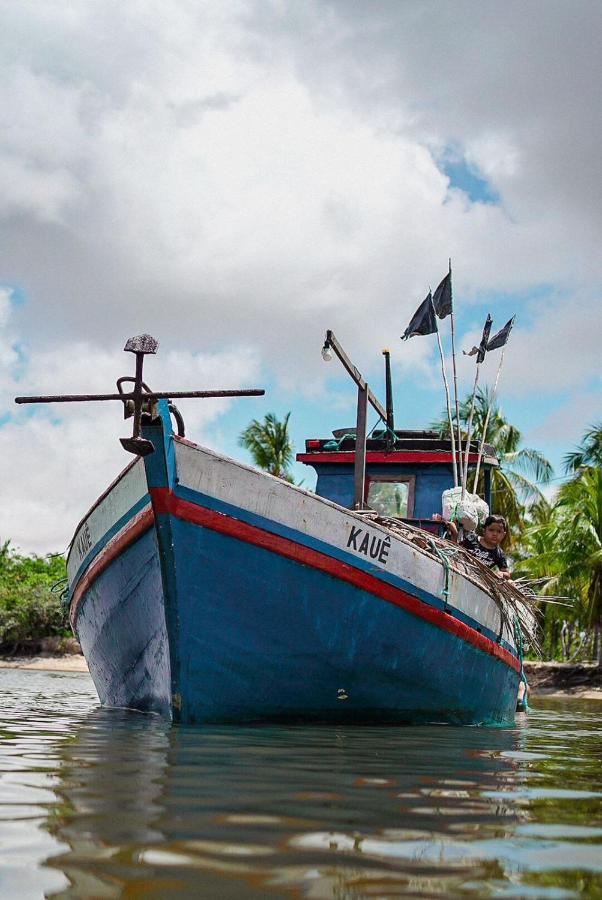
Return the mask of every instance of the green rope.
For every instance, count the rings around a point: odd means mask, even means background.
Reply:
[[[444,586],[441,593],[444,599],[444,611],[447,611],[450,589],[450,573],[451,567],[450,562],[450,558],[456,555],[457,551],[452,549],[444,550],[437,545],[431,538],[428,543],[430,548],[440,560],[444,568]]]
[[[338,441],[334,440],[331,440],[325,443],[322,450],[329,451],[335,451],[339,449],[343,442],[347,439],[351,439],[355,441],[356,436],[353,434],[344,434]]]
[[[335,451],[339,450],[344,441],[348,439],[355,441],[356,439],[356,434],[345,433],[339,440],[328,440],[323,446],[323,451]],[[373,433],[381,422],[385,427],[385,434],[390,435],[394,443],[397,439],[397,436],[393,430],[391,430],[385,421],[379,418],[375,423],[371,430],[367,434],[367,439],[371,437]]]
[[[525,690],[523,698],[521,702],[526,712],[529,709],[527,696],[528,688],[528,681],[525,672],[523,663],[524,649],[524,640],[522,631],[518,617],[515,614],[513,620],[514,633],[520,664],[520,680],[524,682],[525,686]]]
[[[381,420],[385,427],[385,434],[388,434],[392,439],[394,445],[397,440],[397,436],[396,433],[392,430],[384,420]]]
[[[64,614],[66,615],[69,609],[70,603],[70,592],[68,584],[68,579],[64,577],[52,585],[50,589],[51,593],[59,593],[59,597]]]

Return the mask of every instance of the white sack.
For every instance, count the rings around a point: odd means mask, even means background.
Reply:
[[[442,516],[445,521],[450,521],[462,525],[466,531],[474,531],[478,524],[482,525],[489,513],[489,507],[482,498],[475,494],[465,492],[463,501],[461,487],[455,487],[442,492]]]

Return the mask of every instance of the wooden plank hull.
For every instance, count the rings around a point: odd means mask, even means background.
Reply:
[[[144,430],[157,451],[128,469],[77,528],[69,561],[73,622],[103,703],[155,711],[186,723],[265,721],[437,722],[507,724],[513,721],[520,665],[512,636],[502,625],[499,609],[485,591],[460,573],[451,571],[449,603],[444,603],[445,570],[440,561],[350,511],[286,483],[172,436],[166,414],[162,423]]]

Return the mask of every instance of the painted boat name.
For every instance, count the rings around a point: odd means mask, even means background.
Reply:
[[[80,561],[87,553],[92,547],[92,542],[88,522],[86,522],[83,527],[81,533],[76,542],[76,548]]]
[[[351,526],[351,531],[347,543],[347,548],[351,548],[367,557],[377,560],[385,565],[387,564],[391,541],[389,537],[384,538],[379,538],[366,532],[361,528]]]

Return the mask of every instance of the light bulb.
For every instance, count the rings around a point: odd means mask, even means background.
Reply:
[[[325,343],[321,351],[322,357],[324,361],[328,362],[332,360],[332,351],[329,344]]]

